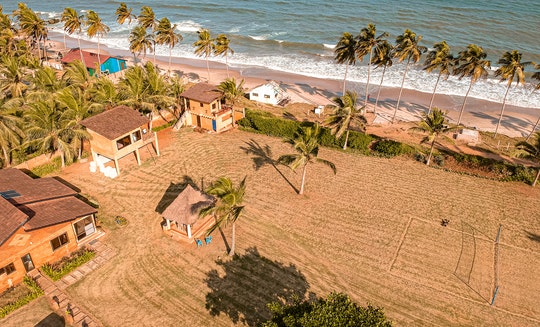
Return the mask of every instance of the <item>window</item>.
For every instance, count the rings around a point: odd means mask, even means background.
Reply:
[[[254,93],[256,92],[252,93],[252,94],[254,97],[258,97],[258,93]]]
[[[94,221],[91,216],[90,216],[81,220],[74,224],[76,236],[78,241],[94,233],[95,231]]]
[[[121,139],[119,139],[116,141],[117,145],[117,149],[119,150],[126,146],[131,144],[130,135],[126,136]]]
[[[270,95],[265,94],[264,97],[266,99],[270,99]]]
[[[55,238],[50,241],[53,252],[62,246],[68,243],[68,238],[67,233],[65,233]]]
[[[131,136],[133,143],[134,143],[140,140],[141,138],[141,132],[138,130],[134,132],[131,135]]]
[[[1,267],[0,270],[0,275],[5,274],[9,275],[10,274],[16,271],[15,267],[13,263],[11,263],[4,267]]]
[[[200,105],[200,107],[204,107],[204,104],[203,103],[199,103]]]
[[[212,110],[216,109],[216,103],[212,103]]]

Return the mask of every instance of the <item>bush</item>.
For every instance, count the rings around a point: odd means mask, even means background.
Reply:
[[[420,162],[422,163],[426,163],[426,159],[427,159],[425,155],[422,153],[418,153],[420,152],[416,153],[415,152],[414,158],[415,160]]]
[[[436,165],[441,166],[445,165],[444,164],[444,159],[445,159],[443,155],[435,155],[437,156],[433,156],[433,161]]]
[[[59,157],[54,157],[49,163],[35,167],[35,168],[31,169],[31,172],[35,175],[39,177],[43,177],[44,176],[60,170],[61,168],[61,158]]]
[[[396,141],[390,140],[378,140],[372,147],[373,150],[386,157],[391,157],[398,156],[404,154],[412,153],[412,148],[405,144]]]
[[[43,290],[39,286],[36,281],[28,276],[25,276],[23,280],[24,285],[29,289],[30,293],[25,295],[18,299],[1,307],[0,308],[0,319],[5,317],[10,313],[25,305],[44,294]]]
[[[58,263],[52,264],[47,263],[42,266],[41,270],[54,281],[60,280],[60,279],[74,270],[78,267],[93,259],[95,255],[95,251],[90,249],[82,248],[75,252],[74,252],[69,256],[63,257]]]

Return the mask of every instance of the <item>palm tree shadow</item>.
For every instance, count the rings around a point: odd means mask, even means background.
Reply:
[[[254,168],[257,170],[266,165],[271,165],[280,175],[293,189],[297,194],[299,191],[277,167],[278,162],[272,158],[273,156],[270,146],[266,145],[262,146],[255,140],[251,139],[249,142],[245,142],[246,146],[239,148],[249,155],[254,155],[252,159],[254,163]]]
[[[271,318],[271,313],[267,306],[268,303],[278,301],[284,303],[291,303],[295,296],[303,300],[306,296],[314,298],[314,294],[306,294],[309,288],[309,284],[303,274],[292,264],[286,264],[266,258],[260,255],[256,247],[247,248],[245,255],[237,255],[231,260],[222,261],[218,259],[216,263],[221,267],[222,273],[215,269],[210,270],[206,275],[205,281],[210,290],[206,297],[206,308],[212,316],[218,316],[222,313],[226,314],[235,324],[241,323],[251,326],[257,326],[263,321]]]
[[[531,240],[536,242],[540,242],[540,235],[538,234],[533,233],[526,231],[527,235],[527,237]]]

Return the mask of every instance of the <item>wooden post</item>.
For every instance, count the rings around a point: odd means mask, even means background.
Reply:
[[[167,230],[170,230],[171,228],[170,220],[166,219],[167,225]]]
[[[140,166],[141,164],[139,149],[137,149],[139,148],[135,149],[135,154],[138,165]]]
[[[191,231],[191,225],[189,224],[187,224],[187,234],[189,239],[191,239],[192,236]]]
[[[118,159],[116,158],[114,158],[115,168],[118,176],[120,174],[120,170],[118,162]]]
[[[155,147],[157,156],[160,156],[159,145],[158,143],[157,132],[154,132]]]

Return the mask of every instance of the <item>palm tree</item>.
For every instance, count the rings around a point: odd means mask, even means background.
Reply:
[[[379,46],[375,48],[375,55],[372,59],[372,64],[376,65],[376,68],[383,67],[383,70],[380,81],[375,104],[374,109],[374,113],[376,113],[376,108],[377,108],[383,81],[385,73],[387,68],[392,66],[393,62],[392,63],[393,53],[393,47],[388,41],[384,40]]]
[[[98,112],[103,110],[107,108],[111,108],[115,107],[118,103],[118,93],[117,86],[106,76],[100,76],[95,82],[88,90],[88,93],[91,104],[89,109],[93,112]]]
[[[119,24],[123,25],[126,21],[127,20],[129,25],[131,24],[132,20],[133,19],[138,18],[133,14],[132,13],[132,8],[128,8],[126,4],[123,1],[116,10],[115,13],[117,15],[117,19],[116,20]]]
[[[34,71],[34,77],[32,78],[31,89],[26,96],[30,99],[40,99],[44,100],[50,97],[52,93],[54,93],[58,91],[66,86],[65,80],[57,77],[57,71],[50,67],[46,66],[45,67],[41,67]]]
[[[9,167],[11,163],[11,156],[10,154],[13,149],[20,145],[20,140],[24,137],[24,133],[20,127],[22,121],[19,117],[15,115],[14,111],[4,107],[4,103],[1,103],[0,110],[0,148],[2,149],[3,161],[3,167]]]
[[[454,130],[458,128],[457,126],[447,126],[448,121],[445,117],[447,113],[435,107],[430,114],[423,113],[423,119],[419,122],[417,127],[413,127],[410,129],[422,132],[427,132],[428,134],[422,141],[422,143],[427,142],[431,142],[430,151],[426,162],[426,166],[430,164],[436,138],[440,135]]]
[[[532,75],[532,78],[538,80],[539,82],[535,87],[535,90],[540,90],[540,72],[539,70]],[[527,142],[534,133],[537,127],[540,123],[540,115],[536,123],[529,134],[526,139]],[[533,68],[537,70],[540,69],[540,64],[536,64],[535,62],[535,67]]]
[[[152,8],[148,6],[142,6],[140,14],[137,18],[139,22],[140,25],[146,29],[150,28],[152,32],[151,34],[152,36],[152,40],[154,41],[155,40],[154,33],[156,29],[157,25],[157,21],[154,13]],[[156,60],[155,45],[152,49],[154,57],[153,59],[154,65]]]
[[[344,76],[343,87],[343,95],[346,91],[346,83],[349,65],[354,65],[356,62],[356,56],[357,42],[353,35],[348,32],[344,32],[342,36],[338,41],[335,47],[334,51],[335,57],[334,56],[335,61],[339,64],[345,64],[346,68]]]
[[[347,90],[345,94],[341,97],[336,97],[332,100],[338,105],[334,111],[327,119],[325,123],[331,130],[335,137],[339,139],[345,132],[346,134],[343,150],[347,149],[349,135],[351,123],[355,121],[359,124],[363,131],[367,122],[361,111],[357,109],[357,96],[356,92]]]
[[[195,54],[198,56],[204,56],[206,60],[207,69],[208,73],[208,81],[210,81],[210,76],[209,63],[208,61],[209,57],[212,53],[215,46],[214,41],[211,37],[210,30],[206,29],[201,29],[197,32],[198,34],[198,40],[193,43],[193,45],[195,48]]]
[[[170,75],[171,68],[172,54],[172,50],[178,42],[183,40],[182,35],[176,32],[177,24],[172,25],[168,18],[164,17],[164,18],[160,20],[157,27],[156,36],[156,42],[161,45],[166,44],[169,48],[169,65],[168,70]]]
[[[378,47],[382,45],[385,40],[384,38],[388,37],[388,33],[385,32],[378,36],[376,36],[376,26],[371,23],[368,26],[361,29],[360,34],[356,37],[357,41],[357,48],[356,53],[360,61],[364,59],[362,58],[367,54],[369,54],[368,68],[368,72],[366,86],[366,93],[364,102],[364,106],[367,106],[367,102],[369,97],[369,92],[370,74],[372,62],[373,50]]]
[[[507,96],[511,85],[515,78],[516,81],[516,85],[522,84],[522,86],[525,82],[524,67],[531,64],[531,62],[521,62],[522,54],[516,50],[512,50],[514,51],[504,53],[498,62],[501,66],[495,71],[495,76],[501,76],[501,82],[508,81],[506,91],[503,100],[500,116],[497,123],[495,131],[495,137],[497,136],[498,130],[503,116],[506,103]]]
[[[130,34],[129,39],[130,45],[129,49],[133,54],[135,59],[135,55],[139,56],[142,52],[145,59],[148,49],[152,49],[154,43],[153,40],[153,35],[147,33],[147,29],[140,25],[136,25],[133,29]]]
[[[396,44],[394,56],[401,62],[407,59],[407,62],[404,73],[396,106],[392,120],[392,124],[394,122],[400,102],[404,84],[407,73],[411,62],[416,63],[420,60],[421,56],[428,49],[425,47],[418,44],[422,40],[422,36],[415,33],[408,29],[406,29],[403,34],[398,36],[396,39]]]
[[[235,241],[236,237],[235,232],[235,224],[243,211],[244,207],[242,204],[244,198],[246,187],[246,176],[237,187],[233,183],[229,177],[221,177],[205,190],[207,193],[216,197],[218,201],[208,208],[201,209],[200,216],[205,216],[211,214],[215,217],[216,223],[207,231],[207,235],[209,235],[217,229],[232,223],[231,247],[228,256],[234,256],[235,252]]]
[[[86,67],[83,63],[77,60],[69,63],[62,76],[62,78],[68,86],[77,87],[84,91],[91,87],[95,79],[95,74],[94,76],[90,76]]]
[[[91,10],[87,11],[87,17],[86,21],[87,27],[87,33],[88,37],[92,38],[97,35],[98,54],[97,52],[99,65],[98,68],[98,72],[102,68],[100,67],[101,63],[100,56],[100,38],[106,34],[111,30],[107,25],[103,23],[101,19],[97,13]]]
[[[439,72],[434,88],[431,98],[428,110],[428,115],[431,111],[436,92],[441,76],[445,76],[445,79],[447,79],[456,63],[456,59],[454,57],[450,52],[450,48],[445,40],[434,44],[434,49],[428,52],[427,57],[425,63],[424,69],[430,73],[435,70],[438,70]]]
[[[77,11],[72,8],[66,7],[62,14],[61,21],[64,22],[64,31],[71,36],[75,31],[77,34],[78,46],[81,50],[80,35],[82,29],[84,16],[77,13]],[[85,65],[84,57],[82,51],[80,52],[81,58],[81,62]],[[67,48],[65,37],[64,33],[64,39],[65,47]]]
[[[455,69],[454,74],[459,75],[459,79],[466,77],[470,77],[471,81],[463,102],[460,112],[457,124],[460,124],[465,107],[467,98],[474,83],[481,78],[485,79],[488,75],[488,71],[487,69],[491,67],[490,61],[486,60],[487,55],[482,48],[474,44],[468,45],[466,50],[460,52],[457,59],[457,63],[459,66]]]
[[[529,143],[526,141],[522,141],[516,144],[517,148],[522,152],[518,152],[517,156],[521,157],[525,157],[533,160],[540,163],[540,132],[536,132],[534,143]],[[538,181],[540,176],[540,166],[532,185],[534,187]]]
[[[17,98],[22,96],[28,87],[26,79],[25,68],[22,63],[23,57],[14,57],[6,55],[3,55],[0,60],[0,91],[5,95],[9,94],[10,98]]]
[[[86,100],[82,91],[77,88],[65,88],[55,94],[55,101],[57,102],[58,108],[62,111],[62,115],[60,119],[64,121],[66,125],[66,129],[69,129],[72,136],[72,145],[77,147],[79,149],[78,154],[78,159],[80,159],[82,155],[82,149],[84,140],[88,140],[90,136],[80,123],[84,119],[90,116],[91,112],[91,107]]]
[[[38,52],[38,56],[41,60],[42,57],[40,45],[40,41],[47,39],[48,32],[45,21],[38,16],[33,10],[25,6],[19,5],[19,9],[17,12],[17,16],[19,20],[20,31],[28,37],[29,37],[36,43]]]
[[[234,54],[234,50],[230,47],[230,39],[224,34],[219,34],[216,38],[215,42],[214,55],[219,56],[219,55],[223,55],[225,57],[226,63],[227,76],[229,79],[229,73],[228,56],[229,52],[231,55]]]
[[[322,131],[317,123],[313,126],[300,128],[295,134],[294,138],[286,139],[285,142],[291,144],[298,153],[283,155],[278,158],[278,162],[288,166],[293,170],[295,170],[300,167],[302,168],[302,176],[300,189],[298,194],[302,195],[304,191],[304,187],[307,169],[307,164],[318,162],[329,166],[336,175],[336,166],[330,161],[318,158],[320,143],[319,145],[320,136]]]
[[[244,86],[245,81],[243,78],[238,84],[234,77],[226,79],[217,86],[218,89],[223,92],[226,102],[229,102],[231,104],[232,126],[235,127],[234,114],[234,107],[235,103],[240,97],[244,96],[245,91]]]

